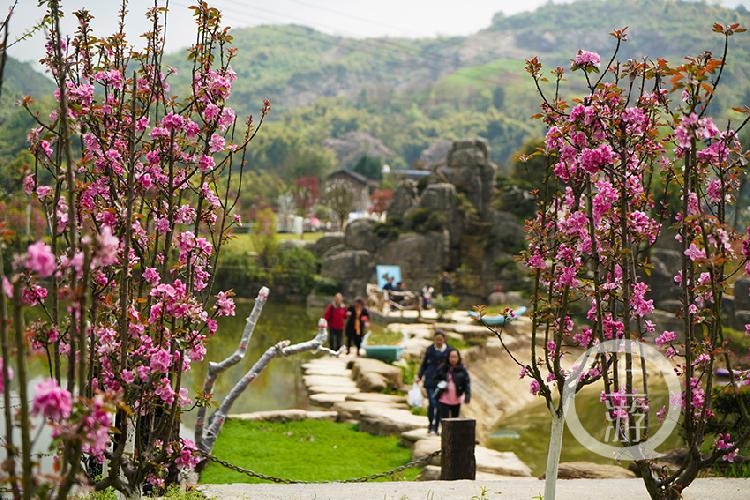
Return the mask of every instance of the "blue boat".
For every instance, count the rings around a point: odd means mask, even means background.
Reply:
[[[498,315],[485,315],[480,318],[479,314],[473,311],[468,312],[468,315],[474,319],[481,322],[487,326],[502,326],[512,321],[516,317],[522,316],[526,312],[527,308],[525,306],[521,306],[513,312],[515,317],[508,317],[506,320],[506,316],[502,314]]]
[[[364,336],[361,346],[365,351],[366,357],[371,358],[378,359],[388,363],[394,362],[401,358],[403,354],[406,335],[404,335],[401,343],[396,345],[368,345],[368,341],[369,333]]]

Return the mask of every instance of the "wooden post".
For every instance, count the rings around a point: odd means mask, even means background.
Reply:
[[[475,434],[476,420],[467,418],[447,418],[440,421],[442,429],[441,475],[441,480],[476,479],[476,465],[474,452],[475,448]]]

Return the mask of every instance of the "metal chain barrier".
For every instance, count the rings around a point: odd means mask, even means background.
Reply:
[[[219,464],[230,470],[252,477],[276,483],[287,484],[305,484],[328,483],[353,483],[370,481],[381,478],[389,477],[406,469],[427,464],[433,458],[441,454],[441,450],[438,450],[426,456],[412,461],[387,471],[349,479],[341,480],[312,481],[296,480],[271,476],[238,466],[207,453],[202,453],[208,460]]]

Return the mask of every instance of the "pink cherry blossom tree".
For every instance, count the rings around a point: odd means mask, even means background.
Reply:
[[[572,366],[571,352],[584,351],[609,340],[653,341],[674,360],[675,370],[682,378],[683,392],[669,397],[679,405],[679,424],[688,448],[688,461],[674,470],[663,469],[648,456],[632,457],[652,498],[677,498],[700,471],[720,459],[729,460],[750,432],[710,434],[706,428],[712,417],[713,370],[718,362],[732,369],[732,355],[723,343],[721,306],[730,276],[742,271],[750,253],[747,236],[740,256],[736,252],[741,237],[726,222],[727,205],[732,202],[746,160],[736,135],[747,119],[736,128],[719,129],[706,114],[725,65],[729,36],[744,30],[737,26],[714,26],[725,38],[725,49],[720,59],[706,53],[673,67],[666,60],[617,61],[618,49],[627,38],[626,29],[611,33],[618,43],[612,57],[605,65],[598,54],[582,50],[571,60],[571,70],[583,76],[589,93],[568,103],[562,96],[563,68],[553,69],[551,95],[537,57],[527,61],[526,67],[543,99],[539,116],[547,128],[544,150],[537,152],[550,159],[546,182],[538,194],[539,209],[535,219],[527,221],[528,248],[523,257],[533,276],[531,363],[525,363],[508,351],[520,367],[520,377],[530,379],[530,391],[543,397],[552,417],[544,498],[554,498],[567,400],[562,397],[567,383],[575,384],[575,392],[593,383],[603,383],[602,399],[610,420],[620,424],[615,432],[622,446],[638,448],[649,435],[648,409],[655,403],[649,389],[645,358],[628,349],[613,353],[599,352],[591,366]],[[675,332],[658,332],[652,318],[653,302],[648,296],[649,252],[666,225],[673,225],[683,249],[682,268],[674,278],[682,288],[682,308],[677,314],[684,326],[679,346]],[[676,191],[682,205],[673,209],[657,201]],[[736,395],[740,385],[748,381],[734,380],[728,389]],[[645,432],[635,426],[645,418]],[[666,416],[665,407],[656,414]]]
[[[22,254],[13,256],[11,269],[0,269],[0,380],[5,402],[5,446],[8,458],[0,475],[17,498],[45,497],[66,498],[74,485],[89,485],[98,490],[111,487],[128,495],[140,495],[142,485],[149,483],[158,490],[176,480],[178,471],[192,469],[203,457],[194,443],[179,436],[181,413],[209,405],[212,390],[191,397],[182,380],[185,373],[205,356],[205,339],[217,334],[217,318],[236,314],[231,291],[210,292],[218,254],[240,218],[232,215],[242,181],[247,147],[270,109],[268,100],[263,103],[258,124],[238,120],[228,102],[236,75],[231,66],[235,54],[228,29],[221,25],[221,12],[202,1],[192,8],[198,30],[187,56],[192,63],[187,96],[174,96],[169,83],[174,70],[162,65],[166,4],[157,0],[147,14],[152,26],[143,48],[136,48],[127,42],[124,19],[128,2],[121,1],[119,30],[106,38],[93,35],[90,14],[84,10],[73,13],[79,28],[69,37],[60,31],[61,6],[57,0],[41,2],[45,9],[46,55],[41,61],[56,83],[57,108],[45,117],[28,97],[22,102],[38,123],[28,136],[36,163],[24,183],[25,192],[40,203],[46,215],[49,238],[31,243]],[[44,475],[36,457],[39,426],[52,428],[53,473]],[[48,377],[29,392],[28,357],[40,356],[44,361]],[[324,324],[314,340],[302,346],[278,346],[283,355],[319,347],[325,334]],[[92,467],[107,462],[97,479],[82,468],[82,460]],[[212,440],[220,429],[219,418],[211,420]],[[220,407],[222,418],[231,406],[231,398]],[[10,396],[10,389],[18,393],[17,412]],[[268,291],[255,303],[258,315]],[[250,335],[243,335],[239,350],[244,351]],[[238,382],[238,392],[250,381]]]

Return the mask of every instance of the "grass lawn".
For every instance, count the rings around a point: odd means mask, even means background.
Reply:
[[[222,430],[213,451],[213,455],[238,466],[271,476],[306,481],[324,481],[343,480],[386,471],[404,464],[411,460],[411,450],[398,444],[398,438],[394,436],[380,437],[357,431],[354,425],[323,421],[309,420],[284,423],[228,420]],[[201,474],[200,483],[206,484],[239,483],[256,483],[264,481],[235,472],[215,463],[209,463]],[[419,472],[419,468],[411,468],[385,480],[414,480]]]

